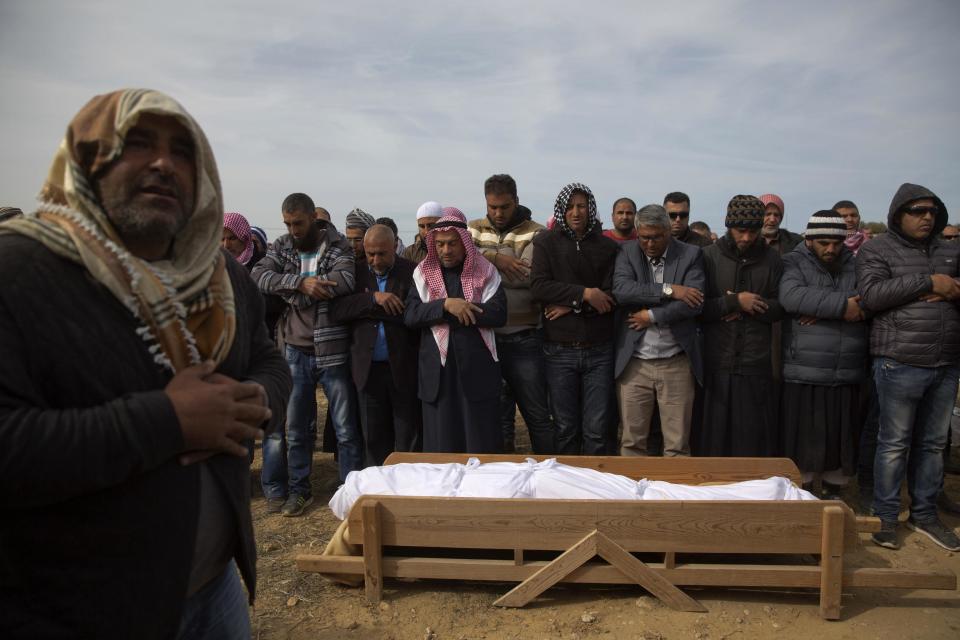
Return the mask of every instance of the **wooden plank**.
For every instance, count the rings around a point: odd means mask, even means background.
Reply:
[[[505,454],[466,454],[393,452],[386,460],[385,464],[414,463],[418,462],[438,464],[451,463],[465,463],[470,457],[476,457],[482,462],[524,462],[528,457],[540,461],[554,457],[561,463],[625,476],[637,480],[644,478],[686,484],[698,484],[722,482],[736,482],[774,476],[786,477],[799,486],[801,482],[801,476],[795,464],[787,458],[722,458],[678,457],[671,458],[651,457],[591,456],[564,456]]]
[[[672,609],[679,611],[698,612],[708,611],[703,605],[679,589],[664,577],[653,571],[642,562],[604,535],[597,532],[597,554],[637,583]]]
[[[597,553],[597,532],[593,531],[571,547],[558,557],[544,566],[516,587],[493,603],[498,606],[513,607],[522,607],[535,598],[544,591],[563,579],[569,573],[594,557]]]
[[[861,533],[871,533],[881,531],[881,521],[879,518],[870,516],[856,516],[856,523],[857,531]]]
[[[521,566],[524,561],[524,553],[523,549],[518,548],[514,550],[514,564],[517,566]]]
[[[365,593],[368,601],[375,604],[380,602],[382,595],[383,580],[382,561],[381,531],[379,514],[380,506],[375,499],[364,502],[361,508],[363,531],[363,548]]]
[[[836,506],[826,506],[823,510],[823,529],[821,559],[820,613],[824,619],[835,620],[840,618],[841,595],[842,589],[844,515],[842,509]]]
[[[674,569],[676,565],[676,556],[675,552],[666,552],[664,555],[664,568],[669,569]]]
[[[802,565],[711,564],[688,563],[672,570],[665,569],[661,563],[646,563],[650,569],[662,575],[678,586],[783,587],[819,588],[821,579],[820,566]],[[519,567],[509,560],[394,557],[383,556],[383,576],[401,578],[444,579],[521,582],[546,565],[547,561],[529,561]],[[957,576],[950,570],[922,570],[879,568],[846,568],[843,572],[843,588],[897,588],[904,589],[957,590]],[[363,558],[358,556],[327,556],[302,554],[295,557],[297,570],[311,572],[364,575]],[[585,584],[632,584],[633,580],[610,565],[589,563],[568,574],[561,582]]]
[[[815,501],[638,501],[552,500],[378,496],[362,496],[350,513],[350,543],[362,543],[362,522],[357,509],[365,500],[374,499],[380,502],[381,544],[398,546],[494,549],[565,550],[593,530],[599,530],[630,552],[766,553],[819,554],[821,546],[822,503]],[[853,512],[843,507],[851,525],[844,528],[846,549],[859,547]]]

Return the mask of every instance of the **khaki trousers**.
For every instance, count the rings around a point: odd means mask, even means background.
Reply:
[[[689,359],[685,352],[669,358],[650,360],[632,358],[617,382],[617,397],[623,429],[621,441],[621,456],[645,456],[654,403],[658,403],[664,442],[664,456],[689,456],[689,440],[695,389],[695,380],[690,367]]]

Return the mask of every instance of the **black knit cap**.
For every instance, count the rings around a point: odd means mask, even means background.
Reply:
[[[751,195],[737,195],[732,198],[728,204],[725,225],[728,228],[761,228],[763,223],[764,213],[764,205],[759,199]]]

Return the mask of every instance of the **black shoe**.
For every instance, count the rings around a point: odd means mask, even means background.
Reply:
[[[897,533],[898,523],[895,521],[881,521],[881,531],[872,533],[871,540],[876,544],[882,547],[896,550],[901,546],[897,540]]]
[[[802,484],[801,488],[805,491],[816,494],[815,493],[815,486],[813,481],[809,482],[802,483]]]
[[[300,494],[291,494],[281,508],[281,515],[284,517],[296,517],[302,515],[306,507],[312,503],[313,497],[309,495],[305,496]]]
[[[822,482],[822,492],[821,499],[826,500],[832,500],[843,501],[842,494],[844,487],[839,485],[835,485],[827,482]]]
[[[937,507],[940,512],[952,515],[960,515],[960,504],[949,497],[945,491],[941,491],[938,496],[936,503]]]
[[[282,508],[285,503],[287,499],[284,497],[276,497],[274,498],[267,498],[266,502],[267,506],[267,511],[270,513],[280,513]]]
[[[928,537],[941,547],[949,551],[960,551],[960,539],[954,531],[946,526],[938,519],[922,522],[916,522],[911,518],[907,523],[907,527]]]

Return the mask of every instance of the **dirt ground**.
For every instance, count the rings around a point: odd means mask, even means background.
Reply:
[[[639,588],[578,585],[556,585],[524,609],[503,609],[491,604],[513,585],[463,581],[386,580],[381,605],[368,605],[362,588],[347,588],[330,583],[316,574],[297,572],[293,558],[302,552],[322,551],[339,523],[327,505],[337,486],[337,470],[332,454],[315,453],[312,482],[315,501],[301,518],[287,518],[267,513],[259,485],[261,461],[258,450],[254,465],[255,490],[252,509],[259,553],[257,602],[251,613],[253,638],[268,640],[381,639],[385,640],[550,639],[741,640],[753,638],[880,639],[960,639],[960,596],[959,592],[862,589],[843,593],[842,620],[831,622],[819,618],[817,594],[810,590],[688,589],[689,593],[709,609],[707,614],[677,613],[666,608]],[[908,532],[899,552],[874,546],[864,534],[862,549],[848,559],[851,566],[922,568],[949,568],[960,575],[960,554],[945,551],[920,534]],[[947,475],[948,490],[960,498],[960,477]],[[529,451],[524,429],[518,429],[518,450]],[[947,516],[944,523],[957,528],[960,519]]]

